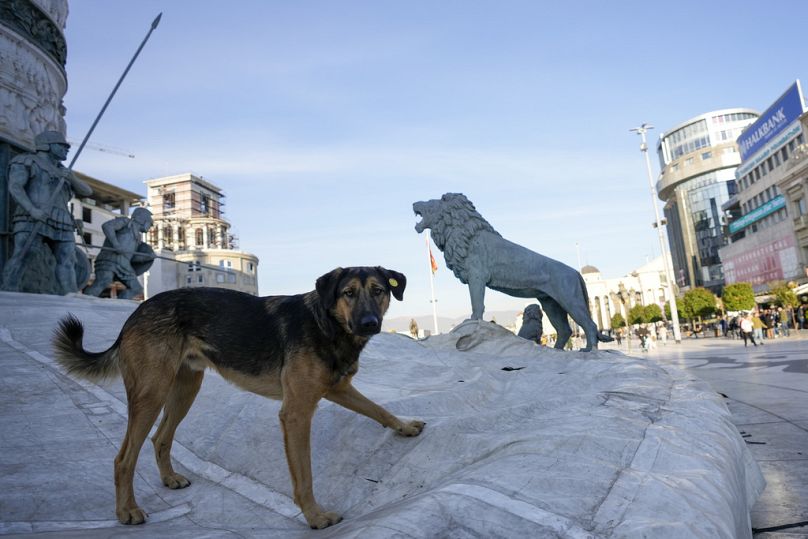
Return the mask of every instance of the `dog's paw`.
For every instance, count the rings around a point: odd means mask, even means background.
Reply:
[[[306,519],[309,525],[312,529],[322,529],[341,522],[342,516],[335,512],[324,512],[318,512],[311,516],[306,516]]]
[[[173,474],[162,477],[163,484],[171,489],[181,489],[189,486],[191,483],[187,478],[182,475],[177,473],[173,473]]]
[[[413,420],[402,424],[397,430],[398,434],[404,436],[411,437],[418,436],[422,431],[425,425],[425,422],[416,420]]]
[[[131,525],[136,525],[144,523],[148,514],[139,507],[132,507],[130,508],[117,509],[116,512],[118,519],[122,524]]]

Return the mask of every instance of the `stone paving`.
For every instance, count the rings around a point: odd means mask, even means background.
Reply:
[[[633,340],[631,354],[668,364],[676,365],[711,384],[714,389],[726,396],[726,403],[733,415],[734,421],[762,469],[767,485],[751,514],[755,537],[770,539],[808,537],[808,329],[784,337],[763,341],[763,346],[745,346],[741,339],[715,338],[686,338],[678,345],[670,342],[643,353],[637,340]],[[628,353],[628,344],[624,341],[619,349]],[[600,348],[618,348],[614,343]]]

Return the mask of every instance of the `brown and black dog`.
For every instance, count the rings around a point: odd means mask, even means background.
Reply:
[[[407,279],[403,274],[380,267],[338,268],[316,280],[316,290],[300,295],[260,297],[220,288],[186,288],[161,293],[142,303],[126,321],[115,343],[106,352],[86,352],[83,347],[83,324],[71,315],[61,321],[53,340],[57,361],[70,373],[95,381],[121,374],[128,398],[128,427],[114,466],[117,518],[124,524],[141,524],[147,517],[134,498],[133,477],[140,449],[162,408],[164,415],[152,440],[163,484],[175,490],[191,483],[172,468],[170,452],[175,430],[188,411],[199,390],[205,368],[214,368],[227,380],[251,392],[283,401],[279,414],[295,500],[311,528],[323,528],[341,521],[339,514],[325,511],[315,500],[312,485],[310,454],[310,426],[319,399],[325,398],[372,419],[404,436],[418,436],[424,427],[423,421],[402,421],[361,394],[350,383],[358,368],[358,356],[370,337],[379,332],[392,295],[402,301]]]

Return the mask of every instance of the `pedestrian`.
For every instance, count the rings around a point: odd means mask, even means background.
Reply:
[[[798,308],[796,313],[797,325],[797,331],[803,329],[804,324],[805,320],[806,306],[805,304],[801,304]]]
[[[763,345],[763,331],[764,325],[759,315],[757,314],[753,314],[751,320],[753,327],[753,333],[756,341],[760,342],[761,345]]]
[[[618,328],[615,332],[615,336],[617,341],[618,346],[622,346],[622,341],[623,335],[622,328]]]
[[[747,339],[750,339],[753,345],[757,347],[757,344],[754,337],[753,330],[754,329],[751,314],[749,314],[740,320],[740,328],[741,336],[744,342],[744,346],[747,347]]]
[[[659,326],[658,330],[658,334],[659,338],[663,346],[666,345],[668,336],[668,331],[667,326],[664,322]]]
[[[765,327],[765,335],[767,339],[775,339],[774,327],[775,329],[775,316],[771,309],[766,309],[763,316],[762,321]]]
[[[779,306],[778,311],[779,323],[780,327],[781,335],[785,337],[789,337],[790,335],[789,326],[791,322],[792,318],[793,311],[791,311],[790,307],[786,310]]]

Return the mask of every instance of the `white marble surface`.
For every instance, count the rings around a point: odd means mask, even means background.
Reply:
[[[751,537],[748,511],[764,487],[762,477],[718,393],[678,368],[606,351],[592,353],[548,351],[484,324],[485,335],[467,352],[456,351],[455,340],[476,325],[417,343],[401,335],[379,334],[366,348],[355,385],[398,415],[426,420],[428,426],[418,438],[403,438],[363,417],[324,401],[315,417],[312,436],[315,495],[324,507],[341,512],[346,519],[338,525],[320,532],[309,531],[291,498],[291,488],[277,416],[280,404],[235,389],[212,372],[178,434],[174,458],[195,484],[178,492],[163,488],[158,477],[150,446],[143,449],[135,485],[140,502],[152,516],[144,527],[120,527],[113,518],[111,463],[125,427],[124,398],[119,381],[102,387],[70,380],[53,367],[47,341],[57,319],[69,310],[86,321],[88,348],[97,350],[110,344],[134,303],[42,296],[30,301],[22,294],[0,293],[0,358],[8,371],[0,392],[0,533],[56,533],[61,537],[166,534],[182,537],[423,537]]]

